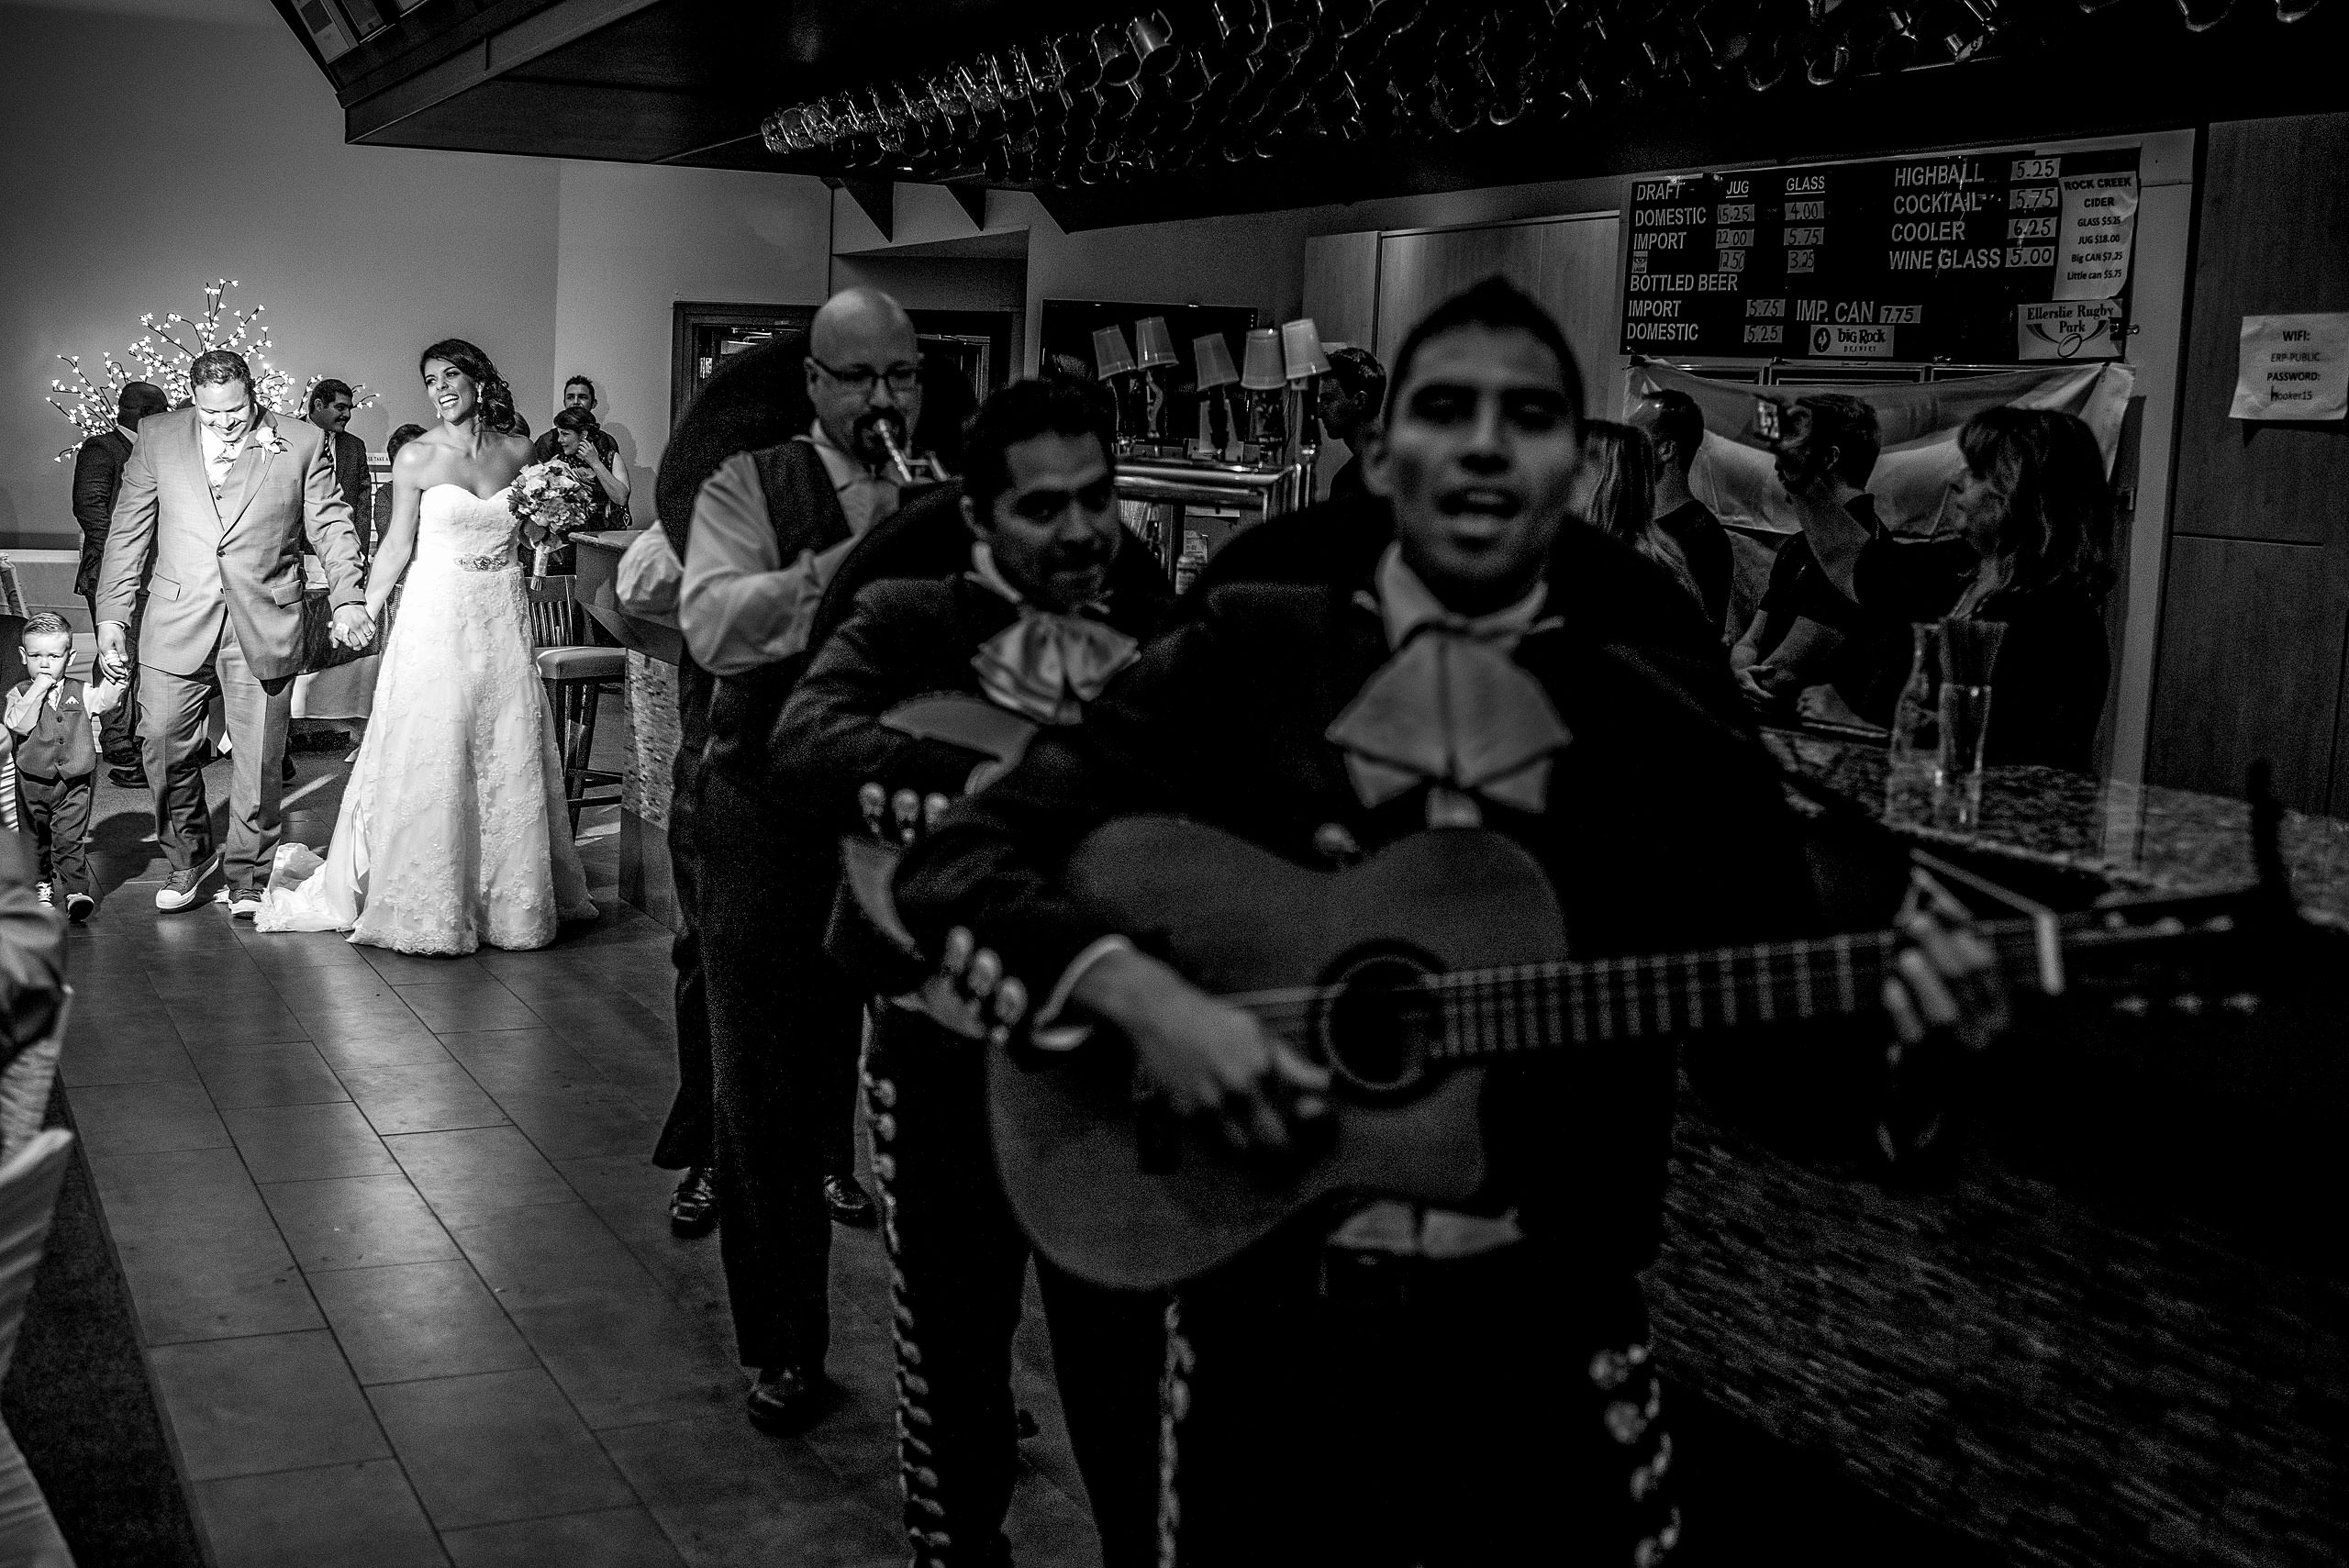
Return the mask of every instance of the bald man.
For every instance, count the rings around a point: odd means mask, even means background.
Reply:
[[[715,1174],[722,1253],[741,1363],[757,1373],[746,1403],[752,1424],[772,1433],[803,1429],[826,1408],[829,1223],[873,1224],[874,1208],[853,1175],[853,1124],[863,996],[821,951],[838,872],[832,812],[779,792],[768,770],[766,740],[811,651],[810,634],[826,585],[857,539],[900,506],[882,428],[905,447],[920,412],[918,354],[912,323],[896,301],[877,291],[855,288],[832,296],[812,324],[805,382],[816,416],[807,429],[775,446],[731,456],[703,484],[694,504],[678,609],[692,659],[715,676],[696,823],[702,950],[709,1017]],[[953,492],[936,491],[911,505],[953,505]]]

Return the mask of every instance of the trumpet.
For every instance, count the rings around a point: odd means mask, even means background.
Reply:
[[[897,437],[896,422],[888,418],[878,418],[874,421],[874,427],[896,472],[899,484],[908,486],[925,482],[915,471],[913,461],[905,450]]]

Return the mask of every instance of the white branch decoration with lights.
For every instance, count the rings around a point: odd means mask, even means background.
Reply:
[[[217,349],[240,354],[255,374],[257,400],[278,414],[297,417],[306,412],[307,394],[323,377],[313,373],[296,402],[292,376],[272,364],[265,352],[272,345],[261,320],[265,306],[257,304],[249,310],[229,310],[225,304],[225,291],[240,286],[236,280],[222,279],[204,288],[205,309],[194,318],[173,311],[159,320],[151,311],[139,317],[144,331],[126,350],[139,367],[135,373],[110,353],[103,355],[104,376],[94,383],[76,354],[57,356],[69,367],[72,381],[53,380],[48,400],[78,431],[76,441],[59,451],[57,462],[72,458],[82,442],[113,426],[121,391],[130,381],[144,381],[161,388],[173,407],[184,406],[193,397],[187,373],[197,356]],[[376,395],[354,384],[354,405],[364,407],[376,401]]]

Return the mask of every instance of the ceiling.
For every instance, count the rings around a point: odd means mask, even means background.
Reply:
[[[979,213],[985,187],[1031,189],[1065,228],[1725,161],[1857,155],[1970,142],[2139,130],[2348,106],[2349,3],[2274,0],[1172,0],[1138,31],[1139,0],[324,0],[381,29],[322,69],[337,89],[352,142],[807,173],[851,184],[886,228],[886,181],[944,183]],[[302,0],[271,0],[306,42]]]

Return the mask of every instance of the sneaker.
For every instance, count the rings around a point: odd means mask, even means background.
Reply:
[[[66,901],[66,910],[69,920],[75,923],[85,922],[95,909],[95,901],[90,895],[76,893],[69,895]]]
[[[259,891],[249,888],[239,888],[229,892],[227,900],[231,917],[241,919],[253,919],[262,906],[262,895]]]
[[[205,886],[219,873],[220,859],[217,854],[195,865],[171,873],[155,895],[156,908],[167,912],[176,912],[192,906],[200,902]]]
[[[38,900],[44,907],[52,905],[53,899],[51,884],[46,881],[37,883],[36,889]]]

